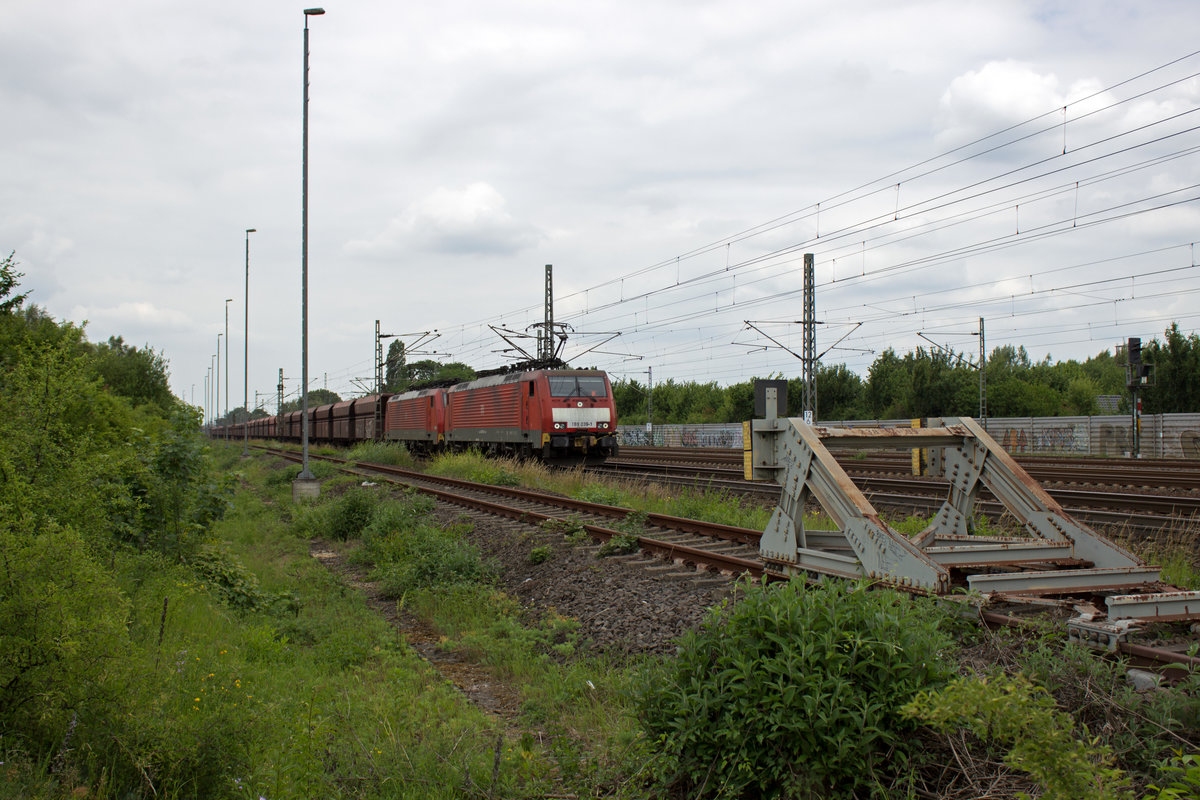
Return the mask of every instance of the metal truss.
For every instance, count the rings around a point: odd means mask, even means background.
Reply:
[[[837,428],[806,425],[802,419],[768,418],[745,423],[745,470],[747,479],[777,481],[782,487],[781,498],[761,539],[760,554],[770,570],[785,574],[818,574],[864,578],[906,589],[942,595],[965,589],[1000,601],[1067,606],[1092,631],[1112,629],[1119,638],[1129,628],[1146,621],[1200,619],[1200,592],[1185,592],[1161,585],[1159,568],[1146,565],[1138,557],[1071,517],[975,420],[968,418],[929,419],[925,428]],[[913,537],[898,533],[884,521],[834,458],[834,451],[919,448],[928,453],[928,475],[946,480],[947,497],[927,528]],[[974,532],[975,498],[985,486],[1022,529],[1017,536],[981,536]],[[814,500],[836,524],[836,531],[809,529],[804,510]]]

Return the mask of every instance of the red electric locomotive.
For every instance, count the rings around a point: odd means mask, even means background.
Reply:
[[[447,405],[445,425],[446,445],[452,448],[483,447],[490,451],[529,456],[536,455],[546,460],[575,459],[601,460],[617,453],[616,414],[608,377],[603,371],[542,369],[491,376],[452,386],[446,390]]]
[[[403,442],[416,451],[429,451],[443,447],[453,449],[479,448],[489,452],[540,457],[547,460],[601,460],[617,453],[616,414],[609,381],[603,371],[541,369],[493,375],[445,388],[424,389],[394,396],[389,400],[384,439]]]

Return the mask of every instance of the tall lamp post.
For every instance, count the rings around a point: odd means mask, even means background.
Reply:
[[[229,410],[228,406],[229,394],[229,349],[228,318],[229,304],[233,300],[230,298],[225,300],[225,357],[226,361],[225,374],[226,391],[225,394],[225,412],[226,420],[225,437],[227,441],[229,437],[228,421]]]
[[[211,436],[211,425],[215,420],[215,416],[212,411],[213,405],[212,399],[214,394],[214,384],[213,377],[215,372],[214,359],[216,359],[216,354],[210,355],[209,380],[209,408],[210,434]]]
[[[249,234],[256,232],[256,229],[246,229],[245,260],[245,304],[244,327],[244,385],[243,422],[244,442],[243,457],[248,456],[248,429],[249,425],[248,392],[248,286],[249,264]]]
[[[298,477],[299,481],[316,486],[315,477],[309,468],[308,456],[309,452],[308,386],[308,306],[307,302],[308,288],[307,272],[308,218],[308,147],[309,127],[308,123],[309,93],[309,38],[308,17],[322,15],[326,12],[321,8],[304,9],[303,54],[303,115],[302,138],[302,408],[302,471]]]
[[[219,422],[221,416],[220,391],[220,374],[221,352],[221,341],[223,334],[218,332],[217,337],[215,377],[215,388],[213,400],[214,414],[214,421]]]

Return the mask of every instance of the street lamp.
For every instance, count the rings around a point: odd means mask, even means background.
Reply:
[[[226,360],[225,375],[226,381],[225,404],[225,415],[228,419],[229,412],[228,406],[229,390],[229,381],[228,377],[229,367],[229,347],[228,324],[228,314],[229,304],[233,300],[230,298],[225,300],[225,356]],[[225,431],[225,437],[227,441],[229,437],[228,424],[228,420],[226,418],[227,425]]]
[[[219,422],[220,418],[220,375],[221,343],[222,333],[218,333],[217,338],[215,376],[215,388],[213,401],[214,413],[214,422]]]
[[[210,356],[209,379],[208,383],[209,387],[209,409],[210,433],[211,437],[211,425],[215,420],[215,416],[212,412],[213,406],[212,398],[214,394],[214,372],[215,374],[214,360],[218,357],[214,354]]]
[[[303,98],[302,155],[302,381],[302,470],[297,480],[315,483],[315,475],[310,471],[308,462],[309,448],[308,390],[308,310],[307,306],[308,284],[307,276],[308,214],[308,198],[307,194],[308,172],[308,159],[309,55],[309,37],[308,16],[324,15],[325,11],[321,8],[304,9]]]
[[[244,334],[244,400],[243,407],[244,411],[243,420],[244,442],[243,457],[248,456],[248,424],[249,420],[248,397],[248,286],[249,264],[249,234],[256,232],[256,229],[246,229],[245,260],[245,311]]]

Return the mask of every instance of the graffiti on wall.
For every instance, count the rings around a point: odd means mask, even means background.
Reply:
[[[680,432],[680,447],[732,448],[740,445],[740,441],[735,442],[733,432],[726,428],[714,430],[710,429],[695,429],[683,428]]]

